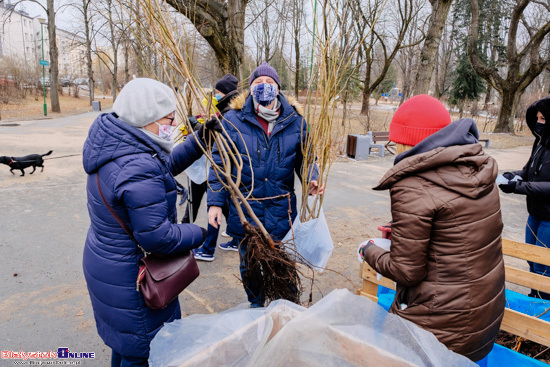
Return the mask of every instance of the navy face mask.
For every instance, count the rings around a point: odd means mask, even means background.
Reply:
[[[277,96],[277,86],[266,83],[256,85],[252,90],[252,93],[255,100],[261,105],[266,106],[270,104],[274,101]]]
[[[537,134],[542,135],[543,130],[545,125],[546,124],[537,122],[535,126],[535,132],[537,132]]]

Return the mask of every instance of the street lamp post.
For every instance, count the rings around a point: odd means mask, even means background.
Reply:
[[[42,57],[41,62],[42,68],[43,80],[42,84],[43,88],[44,106],[43,104],[44,112],[44,116],[47,116],[47,108],[46,97],[45,76],[44,47],[43,26],[46,20],[43,18],[38,18],[39,23],[40,22],[41,33],[41,37],[42,47],[41,45],[42,51]]]

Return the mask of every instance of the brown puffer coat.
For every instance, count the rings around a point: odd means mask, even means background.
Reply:
[[[501,241],[502,223],[498,190],[494,184],[498,168],[493,158],[483,153],[480,144],[441,147],[403,159],[387,172],[375,190],[390,189],[393,224],[390,253],[374,245],[365,251],[365,260],[382,275],[397,282],[397,294],[390,311],[418,325],[431,332],[450,349],[475,361],[482,359],[491,349],[499,331],[505,305],[504,267]],[[401,304],[408,305],[404,310],[399,309]]]

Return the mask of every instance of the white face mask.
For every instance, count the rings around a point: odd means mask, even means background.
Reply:
[[[173,140],[171,136],[174,128],[174,126],[168,125],[162,125],[157,122],[155,122],[159,127],[159,137],[164,140],[167,141],[171,142]]]

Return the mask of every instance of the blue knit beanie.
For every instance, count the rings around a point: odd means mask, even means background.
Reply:
[[[280,87],[281,89],[279,78],[277,73],[275,69],[268,64],[267,62],[264,62],[254,70],[250,77],[250,86],[254,80],[261,76],[267,76],[272,78],[277,84],[280,90]]]

